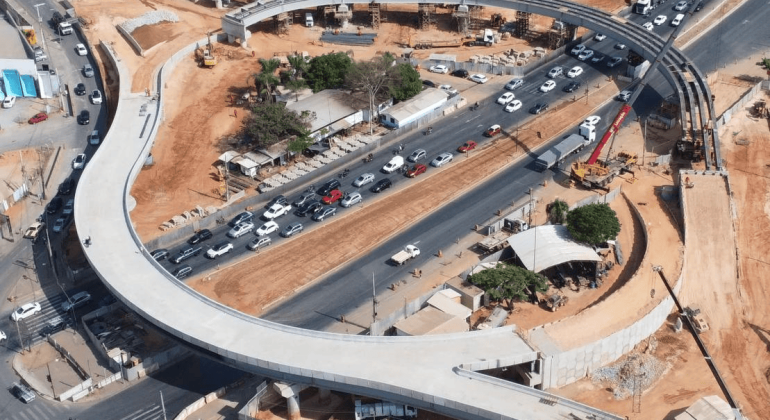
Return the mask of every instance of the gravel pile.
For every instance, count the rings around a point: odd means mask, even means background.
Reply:
[[[642,392],[652,385],[666,370],[667,365],[649,354],[634,354],[624,360],[612,365],[601,368],[591,373],[591,378],[594,383],[612,389],[615,400],[622,400],[632,396],[634,393],[635,386],[640,386]],[[639,385],[634,385],[637,380]]]
[[[158,10],[154,11],[148,12],[136,18],[128,20],[119,25],[129,33],[131,33],[138,28],[142,26],[155,24],[167,21],[170,22],[178,22],[179,20],[178,16],[172,12],[164,10]]]

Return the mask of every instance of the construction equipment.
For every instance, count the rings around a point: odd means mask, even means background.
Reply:
[[[207,32],[207,39],[208,43],[202,52],[201,64],[203,67],[212,68],[218,64],[217,58],[213,55],[214,49],[212,45],[210,37],[211,37],[211,32]]]
[[[564,306],[568,303],[569,299],[567,296],[562,295],[558,293],[554,293],[546,297],[545,302],[548,308],[553,312],[557,311],[560,307]]]
[[[500,27],[506,24],[507,20],[502,14],[498,13],[495,13],[491,15],[490,22],[490,26],[496,28]]]
[[[709,325],[705,318],[705,316],[701,314],[699,307],[691,306],[684,308],[684,313],[690,320],[692,325],[699,334],[709,330]]]
[[[517,233],[528,230],[529,226],[525,221],[518,219],[509,219],[504,219],[502,229],[489,235],[477,243],[477,246],[487,253],[491,253],[503,248],[507,243],[508,238]]]
[[[648,80],[656,73],[656,69],[675,41],[685,24],[682,22],[671,35],[650,66],[636,87],[628,87],[627,90],[634,90],[628,99],[621,107],[618,113],[587,161],[574,161],[571,170],[571,178],[590,189],[596,188],[605,189],[607,185],[611,183],[615,176],[625,172],[634,173],[630,169],[637,161],[637,154],[621,152],[615,157],[609,157],[604,161],[598,160],[602,150],[611,137],[618,132],[623,122],[631,110],[633,104],[642,91]],[[611,156],[611,146],[607,156]]]
[[[754,104],[754,114],[756,118],[766,118],[770,116],[766,105],[766,101],[762,99],[763,100],[760,100]]]
[[[449,40],[419,40],[414,42],[413,44],[409,45],[410,48],[419,49],[439,48],[454,47],[459,47],[463,45],[462,39],[453,39]]]
[[[494,44],[495,40],[494,36],[494,32],[490,29],[485,29],[476,34],[475,38],[469,41],[465,42],[465,45],[472,46],[490,46]]]

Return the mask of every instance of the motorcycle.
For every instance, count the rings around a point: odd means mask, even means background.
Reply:
[[[373,158],[373,154],[369,153],[364,159],[363,157],[363,163],[368,163],[372,162]]]

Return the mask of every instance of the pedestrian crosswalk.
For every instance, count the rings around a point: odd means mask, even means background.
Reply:
[[[163,419],[163,415],[162,408],[159,403],[154,405],[137,410],[119,419],[122,420],[158,420]]]
[[[71,417],[67,412],[66,407],[62,406],[50,405],[44,402],[38,401],[33,401],[32,403],[25,405],[23,409],[9,414],[7,413],[3,413],[2,418],[9,420],[55,420],[66,419]]]
[[[41,306],[41,311],[33,316],[23,319],[19,321],[19,331],[24,337],[25,345],[35,344],[46,339],[41,333],[49,326],[49,322],[59,316],[66,321],[70,321],[71,313],[65,313],[61,308],[62,304],[66,299],[64,294],[59,294],[47,299],[38,300]],[[26,342],[31,339],[31,343]]]

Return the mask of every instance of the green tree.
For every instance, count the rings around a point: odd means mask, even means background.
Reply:
[[[395,72],[398,78],[396,83],[393,84],[390,88],[390,93],[393,98],[398,101],[403,101],[413,97],[422,91],[422,84],[419,73],[408,63],[401,63],[395,67]]]
[[[268,103],[272,101],[272,87],[280,83],[280,79],[274,74],[280,65],[280,61],[276,59],[266,59],[260,58],[259,61],[261,68],[260,73],[254,73],[249,76],[249,80],[253,80],[255,86]]]
[[[288,61],[292,68],[292,79],[294,80],[301,79],[303,75],[306,71],[308,67],[307,61],[305,61],[304,57],[297,55],[287,56]]]
[[[243,122],[244,130],[244,135],[249,142],[259,147],[267,147],[279,142],[284,138],[290,135],[304,136],[307,129],[307,123],[295,112],[286,108],[283,104],[262,104],[252,108],[251,114],[246,117]]]
[[[347,54],[341,52],[339,53],[332,53],[315,57],[311,60],[308,68],[306,72],[306,80],[315,93],[328,88],[336,88],[342,86],[349,68],[353,62]]]
[[[375,107],[381,100],[384,101],[387,97],[386,89],[393,85],[398,78],[398,74],[394,70],[393,64],[395,59],[391,54],[387,53],[368,61],[355,62],[350,68],[345,79],[346,86],[354,92],[358,91],[367,94],[370,119],[369,123],[370,133],[372,133],[372,122]]]
[[[590,244],[599,244],[612,239],[616,238],[620,230],[620,225],[616,213],[606,204],[591,204],[585,206],[579,207],[567,213],[566,221],[568,230],[574,239],[578,241]]]
[[[298,101],[298,92],[307,87],[307,83],[302,79],[294,79],[286,82],[285,85],[289,90],[295,94],[295,101]]]
[[[301,129],[299,133],[296,138],[288,142],[287,148],[287,152],[293,152],[298,154],[302,152],[309,147],[315,142],[314,138],[310,137],[310,131],[306,129]]]
[[[513,309],[513,304],[514,300],[526,300],[533,292],[545,292],[548,288],[545,277],[518,266],[503,263],[499,263],[496,267],[479,272],[468,277],[469,282],[484,290],[491,300],[507,302],[509,310]]]
[[[563,224],[566,219],[566,215],[569,210],[568,204],[562,200],[557,199],[549,205],[548,213],[548,217],[552,224]]]

